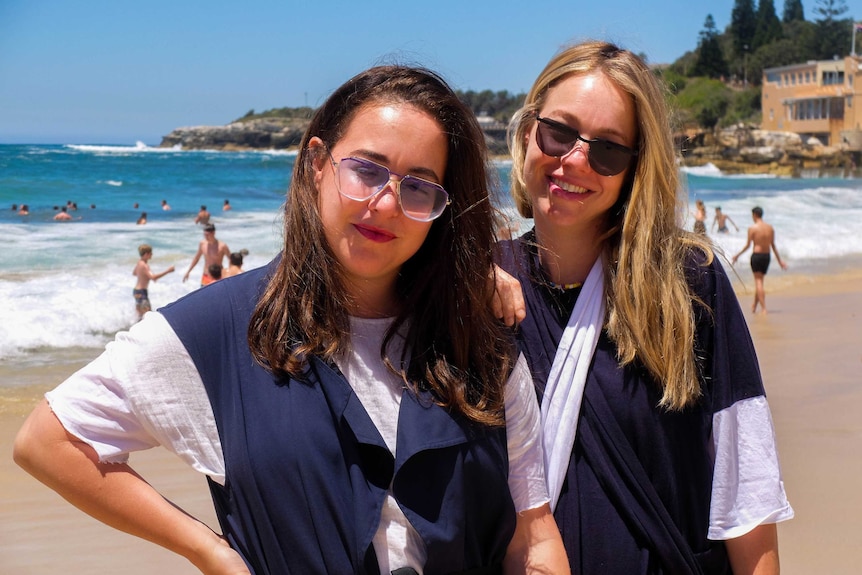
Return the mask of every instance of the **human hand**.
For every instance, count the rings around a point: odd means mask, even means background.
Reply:
[[[182,282],[184,283],[188,280],[189,276],[189,273],[187,272],[183,277]]]
[[[786,271],[788,268],[787,264],[783,261],[779,261],[780,267],[784,270]]]
[[[494,289],[491,304],[494,315],[501,320],[508,326],[512,326],[522,321],[526,316],[526,307],[520,282],[502,269],[495,265],[490,274],[489,281],[494,282]]]
[[[171,273],[175,271],[175,267],[174,266],[170,266],[167,270],[167,273]]]
[[[735,264],[738,258],[738,255],[734,255],[731,261],[732,265],[736,265]]]

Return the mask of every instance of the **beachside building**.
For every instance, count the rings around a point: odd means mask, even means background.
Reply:
[[[855,96],[862,96],[862,56],[852,55],[841,59],[814,61],[793,65],[764,69],[762,87],[762,129],[800,133],[804,141],[814,136],[825,145],[837,146],[843,144],[850,150],[862,152],[862,99]]]

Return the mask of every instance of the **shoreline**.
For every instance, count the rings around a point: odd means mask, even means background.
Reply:
[[[862,330],[858,321],[862,310],[862,265],[857,265],[860,257],[829,263],[822,272],[806,275],[798,270],[770,270],[766,280],[768,315],[752,315],[749,307],[754,288],[748,264],[735,266],[739,278],[737,293],[756,348],[773,417],[785,487],[797,517],[778,526],[782,572],[788,575],[821,572],[836,575],[857,573],[862,556],[857,537],[862,525],[862,496],[857,487],[862,461],[856,454],[862,435],[862,386],[858,375],[862,366]],[[198,573],[187,561],[160,548],[104,526],[75,509],[11,462],[11,443],[24,418],[42,394],[88,360],[73,353],[58,365],[0,366],[0,382],[6,382],[10,376],[25,378],[21,385],[0,386],[0,447],[6,455],[0,463],[2,521],[0,525],[0,571],[38,575],[62,571],[73,575],[119,569],[128,575],[143,575],[160,571],[181,575]],[[205,480],[164,450],[156,449],[134,455],[132,463],[168,497],[217,530]]]

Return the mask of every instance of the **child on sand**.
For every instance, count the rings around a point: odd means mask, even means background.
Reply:
[[[133,275],[137,277],[137,281],[133,293],[139,320],[146,312],[151,310],[151,306],[148,296],[148,285],[151,280],[156,281],[167,274],[175,271],[174,266],[171,266],[164,271],[158,274],[154,274],[151,270],[148,262],[152,258],[153,254],[152,247],[147,244],[143,244],[138,247],[140,259],[133,270]]]

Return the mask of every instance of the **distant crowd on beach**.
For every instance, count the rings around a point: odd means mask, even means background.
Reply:
[[[780,256],[775,243],[775,233],[774,228],[763,220],[763,209],[756,205],[752,210],[753,224],[747,229],[747,240],[745,245],[737,254],[732,257],[731,263],[735,264],[740,256],[753,246],[750,265],[755,282],[755,290],[754,301],[751,309],[752,313],[757,313],[759,306],[761,314],[767,313],[765,298],[764,280],[771,260],[771,253],[774,253],[780,266],[784,271],[788,267]],[[730,217],[722,211],[721,206],[715,206],[715,214],[710,231],[716,231],[723,234],[730,233],[728,224],[732,225],[738,233],[740,229]],[[698,199],[695,204],[693,231],[700,235],[707,235],[706,227],[707,211],[705,204],[702,200]]]
[[[246,248],[232,253],[226,243],[216,238],[216,227],[211,221],[212,216],[205,205],[201,205],[194,221],[196,225],[203,225],[203,239],[199,243],[198,248],[188,269],[181,280],[185,283],[202,257],[204,259],[204,268],[200,283],[201,287],[208,285],[225,278],[237,275],[243,272],[243,259],[249,253]],[[174,265],[159,273],[154,273],[148,264],[153,255],[152,247],[147,244],[141,244],[138,249],[140,258],[132,272],[137,279],[133,292],[138,319],[142,318],[144,314],[152,309],[148,294],[149,282],[157,280],[175,270]],[[226,199],[223,206],[223,211],[231,210],[230,201]],[[171,210],[167,201],[162,200],[162,210]],[[146,223],[146,212],[143,212],[138,224]]]
[[[195,223],[204,225],[208,224],[212,216],[205,205],[201,205],[198,213],[194,221]],[[143,211],[135,224],[139,225],[143,225],[147,223],[148,219],[147,212]],[[170,211],[172,208],[166,199],[163,199],[160,206],[163,211]],[[230,211],[232,207],[229,199],[225,199],[222,207],[222,211]],[[133,207],[135,209],[139,209],[139,204],[136,202]]]
[[[83,216],[73,216],[72,213],[78,211],[78,203],[69,199],[65,205],[53,205],[53,211],[56,212],[52,219],[55,221],[67,221],[82,220]],[[16,212],[20,216],[27,216],[31,215],[29,204],[21,204],[13,203],[11,206],[11,211]],[[195,223],[205,224],[209,222],[211,215],[207,210],[206,205],[201,205],[200,211],[195,219]],[[142,211],[136,221],[136,225],[143,225],[147,223],[148,219],[148,215],[146,211]],[[172,209],[166,199],[162,199],[160,206],[161,210],[168,211]],[[232,207],[229,199],[225,199],[222,206],[222,211],[230,211]],[[137,210],[141,207],[137,201],[133,205],[133,209]],[[96,204],[90,204],[89,209],[96,209]]]
[[[221,279],[237,275],[243,271],[243,259],[249,253],[246,248],[232,253],[226,243],[216,238],[212,214],[208,210],[206,205],[202,204],[194,219],[194,224],[203,226],[203,238],[182,281],[187,281],[191,273],[203,257],[204,267],[200,285],[205,286]],[[138,260],[132,272],[136,279],[133,295],[139,319],[152,308],[149,298],[148,290],[150,282],[154,282],[175,271],[174,265],[159,273],[152,272],[149,263],[153,256],[153,249],[151,245],[144,243],[138,246]],[[56,214],[51,218],[55,221],[65,221],[82,220],[83,216],[72,216],[78,209],[78,204],[70,199],[64,206],[56,205],[52,207]],[[21,216],[29,216],[31,212],[28,204],[12,204],[10,210]],[[142,211],[136,221],[136,225],[147,225],[148,217],[147,211]],[[162,199],[160,205],[161,211],[168,211],[172,209],[166,198]],[[225,199],[222,205],[222,212],[233,210],[229,199]],[[134,202],[133,209],[140,210],[140,203]],[[96,209],[96,204],[91,204],[89,209]]]
[[[735,223],[728,215],[723,212],[721,206],[716,206],[714,218],[710,230],[713,233],[717,229],[718,233],[729,233],[728,223],[732,225],[738,232],[739,228]],[[693,232],[703,235],[707,234],[706,228],[707,212],[706,207],[703,201],[699,199],[695,203],[695,211],[693,214],[694,219]]]
[[[64,221],[79,220],[83,218],[79,216],[76,218],[72,216],[70,212],[78,211],[77,203],[69,200],[65,206],[55,205],[54,204],[53,209],[57,213],[53,216],[53,220],[58,221]],[[30,209],[28,204],[21,204],[20,207],[16,204],[12,203],[11,210],[17,212],[17,215],[24,216],[30,216]],[[89,209],[95,209],[97,205],[91,204]]]

